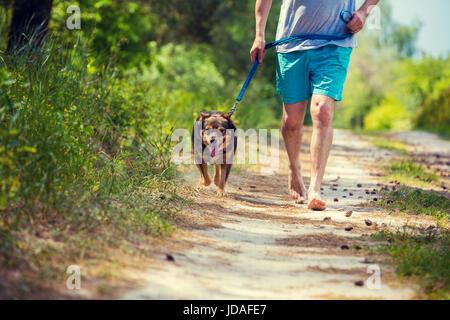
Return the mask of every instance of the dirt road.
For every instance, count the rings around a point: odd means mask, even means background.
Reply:
[[[395,217],[369,209],[364,203],[377,197],[373,192],[379,182],[369,169],[373,163],[389,155],[387,151],[376,148],[347,131],[336,130],[333,146],[326,173],[323,194],[329,208],[323,212],[309,211],[305,205],[296,205],[289,198],[287,192],[287,159],[284,151],[280,152],[280,169],[276,175],[263,175],[256,169],[245,170],[233,169],[228,187],[228,197],[218,199],[215,194],[215,186],[210,186],[199,193],[192,208],[183,214],[177,224],[180,230],[170,239],[166,251],[161,251],[146,273],[138,276],[142,279],[140,288],[126,292],[120,297],[126,299],[358,299],[411,299],[415,297],[414,286],[399,283],[391,267],[378,258],[373,261],[360,248],[374,246],[368,236],[381,228],[397,228],[409,223],[424,224],[434,224],[431,220],[415,216]],[[306,183],[309,175],[309,132],[304,136],[301,156]],[[367,273],[369,265],[372,270],[380,267],[381,289],[368,288],[365,281],[372,275]],[[194,187],[198,179],[198,173],[193,166],[186,170],[184,179],[187,185]],[[366,226],[366,218],[372,222],[371,226]],[[352,211],[351,217],[346,216],[347,211]]]

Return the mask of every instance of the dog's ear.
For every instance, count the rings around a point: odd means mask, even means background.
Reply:
[[[210,114],[206,112],[201,112],[200,114],[199,121],[202,121],[207,118],[210,117]]]
[[[236,130],[236,127],[232,119],[231,120],[231,115],[229,114],[225,114],[221,115],[228,121],[228,123],[232,129]]]
[[[230,125],[233,130],[237,130],[237,129],[233,121],[230,119],[229,121]]]
[[[236,130],[236,127],[232,119],[231,120],[231,115],[227,114],[223,114],[223,116],[227,121],[228,124],[231,129]]]

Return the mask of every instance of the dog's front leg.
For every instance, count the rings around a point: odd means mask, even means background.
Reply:
[[[213,180],[215,185],[219,187],[220,183],[221,171],[221,166],[219,164],[215,164],[215,167]]]
[[[223,196],[226,194],[225,191],[226,177],[227,165],[225,164],[221,164],[220,167],[220,177],[218,187],[217,195],[219,196]]]
[[[197,188],[201,188],[205,186],[209,186],[211,184],[211,180],[208,173],[207,164],[205,163],[201,163],[203,164],[197,164],[197,166],[200,172],[200,180],[198,184]]]

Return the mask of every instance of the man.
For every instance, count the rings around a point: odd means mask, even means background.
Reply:
[[[276,47],[277,57],[277,91],[283,98],[283,114],[281,124],[281,130],[285,143],[290,164],[290,172],[288,189],[292,198],[299,203],[307,201],[309,210],[326,210],[326,204],[321,198],[320,190],[333,137],[332,121],[334,113],[335,101],[342,101],[342,93],[352,49],[356,47],[355,34],[361,30],[372,8],[380,0],[366,0],[360,9],[355,12],[355,0],[283,0],[278,26],[276,40],[300,34],[342,35],[348,33],[354,34],[343,40],[335,41],[321,40],[311,40],[292,42]],[[310,184],[307,192],[303,182],[299,154],[306,103],[311,98],[310,110],[313,126],[311,142],[311,171]],[[257,58],[262,64],[265,53],[265,28],[272,0],[257,0],[255,8],[256,28],[255,40],[250,52],[253,63]],[[346,24],[340,19],[341,10],[353,12],[352,20]]]

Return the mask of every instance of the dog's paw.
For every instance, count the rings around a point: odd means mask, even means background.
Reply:
[[[199,183],[199,185],[198,183],[195,189],[198,191],[201,191],[204,187],[205,189],[205,185],[203,183]]]
[[[223,197],[227,195],[226,194],[225,190],[221,189],[220,188],[217,192],[217,196],[219,197]]]
[[[195,188],[196,191],[199,191],[204,187],[202,183],[201,183],[197,184],[197,186]]]
[[[199,190],[210,185],[211,183],[211,181],[202,181],[204,180],[201,181],[197,184],[196,189]]]

